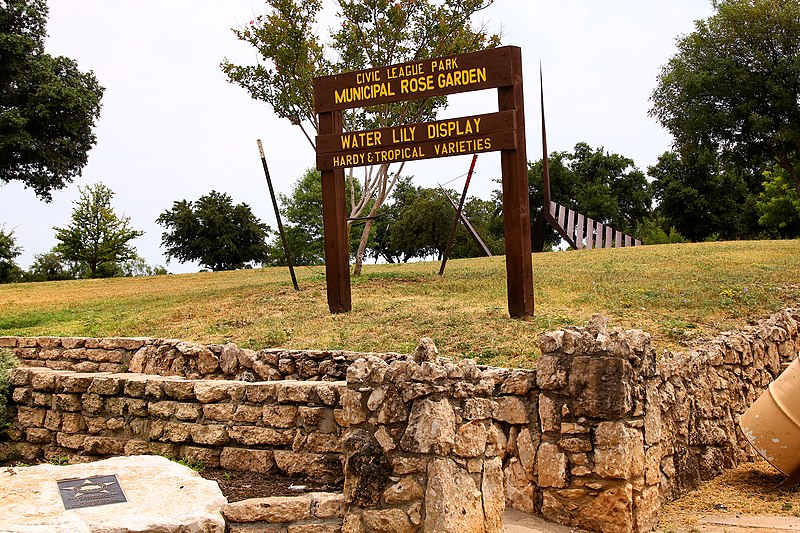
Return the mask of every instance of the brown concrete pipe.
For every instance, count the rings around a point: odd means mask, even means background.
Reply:
[[[754,449],[775,467],[788,476],[794,477],[800,474],[800,359],[795,359],[741,417],[739,423],[741,430]]]

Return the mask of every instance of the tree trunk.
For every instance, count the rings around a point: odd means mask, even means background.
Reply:
[[[360,276],[361,274],[363,263],[363,258],[369,237],[373,220],[372,219],[368,219],[365,224],[356,254],[353,270],[353,275]],[[371,211],[370,216],[373,216]]]

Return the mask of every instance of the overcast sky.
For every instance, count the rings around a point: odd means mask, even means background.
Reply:
[[[166,264],[160,245],[162,229],[154,220],[177,200],[194,200],[214,189],[229,194],[236,203],[247,202],[260,219],[276,227],[255,139],[262,139],[277,192],[289,193],[292,185],[315,160],[313,151],[298,128],[275,116],[267,105],[250,99],[244,90],[227,82],[218,65],[224,57],[240,63],[255,63],[255,51],[235,38],[230,28],[243,26],[256,14],[264,11],[265,4],[256,0],[50,0],[47,53],[75,58],[82,70],[92,70],[105,90],[101,115],[96,131],[97,141],[82,176],[64,190],[54,192],[51,204],[39,201],[32,192],[15,183],[1,188],[0,224],[13,231],[24,251],[17,262],[27,269],[36,254],[47,252],[55,243],[53,227],[67,225],[79,186],[103,182],[116,193],[113,203],[117,213],[129,216],[134,227],[146,233],[133,243],[149,264]],[[671,138],[647,113],[657,74],[675,50],[675,38],[692,31],[694,22],[713,13],[709,0],[591,0],[545,1],[498,0],[478,16],[494,31],[502,31],[504,44],[520,46],[523,52],[528,159],[541,158],[538,67],[543,64],[549,151],[568,150],[581,141],[632,158],[643,172],[670,146]],[[464,174],[470,165],[468,155],[406,164],[406,172],[414,175],[417,185],[432,186]],[[496,90],[454,97],[443,118],[497,111]],[[500,171],[497,154],[480,155],[470,193],[488,199]],[[172,261],[167,267],[172,273],[197,271],[200,266]],[[318,33],[324,40],[330,23],[324,23]],[[464,181],[455,181],[448,186],[460,190]]]

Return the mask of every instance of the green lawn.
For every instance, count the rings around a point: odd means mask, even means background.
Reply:
[[[507,313],[504,257],[449,261],[445,277],[438,277],[438,263],[365,266],[364,275],[353,279],[353,312],[334,316],[327,311],[324,267],[299,267],[300,293],[292,289],[287,270],[275,268],[214,273],[5,285],[0,286],[0,335],[105,336],[142,336],[178,338],[206,343],[230,341],[249,348],[275,347],[409,352],[423,335],[433,337],[443,356],[476,358],[479,362],[513,366],[531,366],[538,352],[537,337],[541,332],[571,324],[582,325],[594,312],[609,316],[613,325],[650,331],[659,350],[744,325],[800,300],[800,240],[707,243],[537,254],[533,256],[536,311],[531,321],[510,320]]]

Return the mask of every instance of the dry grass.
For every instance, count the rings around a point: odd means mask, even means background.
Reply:
[[[411,351],[421,336],[431,336],[445,356],[477,358],[480,362],[513,366],[530,366],[538,353],[537,338],[541,332],[569,324],[582,324],[594,313],[606,314],[614,325],[653,332],[657,348],[681,346],[685,341],[739,327],[800,300],[800,240],[709,243],[537,254],[533,255],[536,314],[530,321],[510,320],[507,313],[504,257],[450,261],[444,278],[437,276],[438,264],[367,265],[363,276],[353,279],[353,312],[334,316],[327,310],[324,267],[298,269],[301,292],[293,291],[285,269],[265,269],[138,278],[0,285],[0,335],[143,336],[179,338],[201,342],[234,342],[247,347],[337,348],[370,351]]]
[[[741,515],[776,515],[794,517],[800,516],[800,490],[783,492],[774,488],[786,477],[764,461],[753,463],[745,463],[733,470],[729,470],[678,500],[668,503],[662,508],[660,526],[666,531],[677,529],[685,530],[697,523],[699,518],[710,515],[732,516]]]

